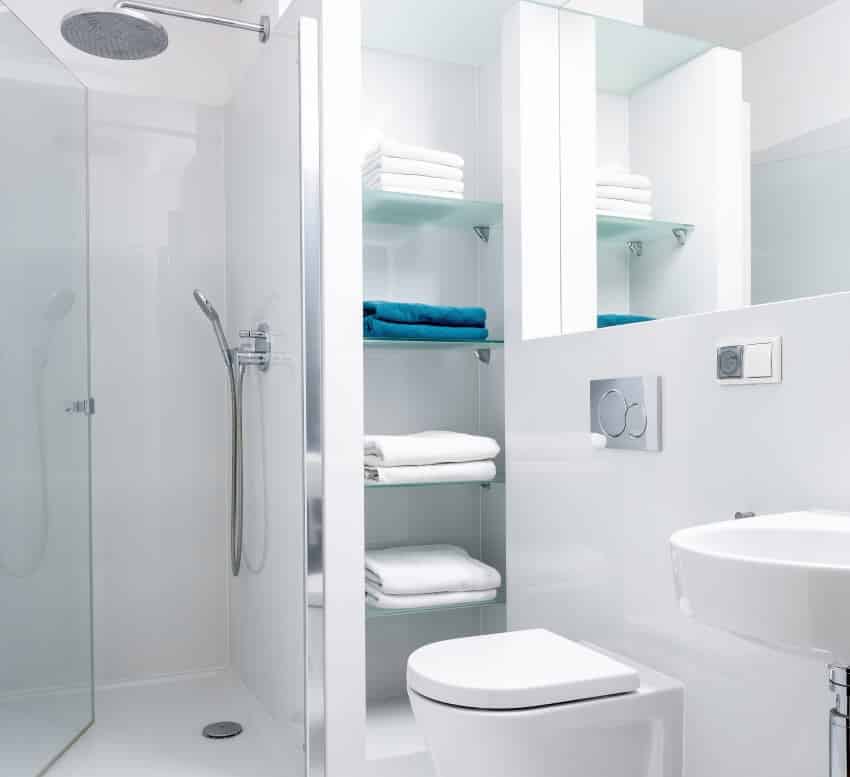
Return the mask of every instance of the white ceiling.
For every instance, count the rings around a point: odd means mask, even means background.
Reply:
[[[645,23],[650,26],[695,37],[734,48],[742,48],[831,4],[836,0],[645,0]]]
[[[190,99],[197,102],[217,104],[226,101],[240,72],[259,46],[251,35],[178,20],[165,20],[173,43],[162,56],[142,63],[115,63],[90,57],[69,47],[59,35],[59,23],[65,14],[82,6],[108,7],[113,0],[5,0],[6,4],[91,88],[137,94]],[[408,53],[473,64],[490,61],[498,46],[501,13],[515,0],[363,0],[368,45],[384,48],[397,48],[383,43],[397,41],[403,29]],[[739,49],[831,3],[826,0],[646,0],[646,24]],[[275,17],[291,0],[174,0],[174,5],[249,19],[267,13]],[[569,0],[537,0],[556,6]]]

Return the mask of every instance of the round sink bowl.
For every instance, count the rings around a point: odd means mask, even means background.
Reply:
[[[830,663],[850,665],[850,514],[809,511],[758,517],[689,528],[676,533],[670,538],[677,595],[682,611],[695,619],[752,641],[785,651],[816,656]]]

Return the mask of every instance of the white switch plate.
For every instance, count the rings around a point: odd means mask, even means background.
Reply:
[[[782,337],[743,337],[725,339],[717,343],[715,355],[715,373],[717,377],[716,356],[718,349],[739,347],[743,348],[743,364],[742,377],[728,378],[715,378],[720,385],[737,385],[778,384],[782,382],[783,370]],[[770,375],[763,377],[746,377],[749,372],[763,373],[761,367],[765,361],[764,346],[770,348]],[[751,363],[748,368],[747,359],[748,351],[751,355]]]

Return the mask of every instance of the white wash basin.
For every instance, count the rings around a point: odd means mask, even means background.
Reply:
[[[695,527],[677,532],[671,538],[676,591],[681,609],[695,619],[753,641],[788,651],[817,655],[830,663],[850,665],[850,515],[825,512],[800,512],[745,519]]]

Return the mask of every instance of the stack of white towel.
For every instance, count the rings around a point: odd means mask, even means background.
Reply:
[[[496,467],[493,460],[500,452],[500,445],[491,438],[445,431],[428,431],[406,435],[380,435],[366,436],[364,442],[364,473],[366,481],[388,485],[395,485],[449,482],[492,481],[496,475]]]
[[[464,198],[464,159],[458,154],[403,144],[390,140],[380,140],[365,154],[362,171],[364,184],[367,188],[389,192],[432,196],[460,200]]]
[[[375,608],[400,610],[482,603],[496,600],[501,583],[501,575],[497,570],[471,557],[463,548],[449,545],[431,545],[392,548],[367,552],[365,564],[366,603]]]
[[[613,166],[599,168],[597,179],[596,205],[598,214],[641,219],[651,219],[653,215],[653,195],[651,178],[633,173],[624,168]]]

